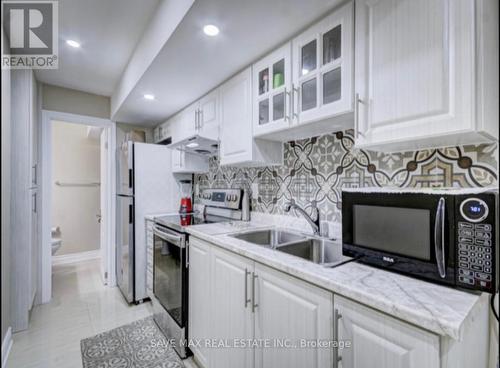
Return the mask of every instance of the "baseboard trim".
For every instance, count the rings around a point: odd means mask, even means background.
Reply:
[[[101,258],[101,254],[100,250],[94,250],[92,251],[82,252],[56,256],[52,256],[52,265],[62,265],[75,263],[85,261],[97,259]]]
[[[2,342],[1,361],[2,359],[2,368],[5,368],[8,358],[12,345],[13,341],[12,340],[12,331],[11,327],[9,327]]]

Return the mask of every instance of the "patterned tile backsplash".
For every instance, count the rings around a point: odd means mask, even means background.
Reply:
[[[285,143],[284,164],[279,166],[252,168],[220,167],[217,158],[210,158],[210,173],[195,175],[195,183],[200,188],[244,188],[253,193],[251,206],[253,211],[282,215],[285,202],[292,200],[311,213],[314,206],[319,208],[323,221],[340,222],[341,188],[348,187],[474,187],[496,186],[498,178],[497,145],[460,146],[389,154],[362,150],[354,148],[353,132],[348,130],[313,138]]]

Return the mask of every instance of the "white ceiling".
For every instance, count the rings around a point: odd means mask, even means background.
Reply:
[[[198,0],[192,6],[173,34],[124,101],[118,108],[112,120],[148,125],[156,125],[218,85],[235,73],[288,39],[318,19],[327,15],[329,11],[344,1],[338,0]],[[220,29],[220,35],[210,38],[203,34],[202,27],[206,24],[216,24]],[[157,101],[147,101],[142,98],[144,93],[154,93]]]
[[[46,83],[102,95],[110,96],[118,82],[138,41],[158,6],[159,0],[59,0],[59,70],[39,70],[35,72],[38,80]],[[74,39],[81,43],[81,49],[72,48],[65,44],[67,39]]]

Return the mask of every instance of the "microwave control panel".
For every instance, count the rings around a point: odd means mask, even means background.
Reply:
[[[494,217],[495,211],[489,207],[487,201],[481,198],[469,197],[459,201],[458,220],[456,224],[457,248],[458,252],[457,257],[458,267],[457,282],[461,286],[494,293],[496,285],[496,269],[495,228],[494,230],[495,221]]]

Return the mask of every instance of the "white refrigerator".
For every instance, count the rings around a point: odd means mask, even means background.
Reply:
[[[165,146],[127,141],[117,148],[117,190],[116,213],[116,274],[117,283],[127,301],[131,303],[137,303],[146,298],[146,276],[147,272],[146,259],[145,214],[178,213],[181,196],[178,180],[185,180],[186,176],[173,176],[171,165],[171,150]]]

